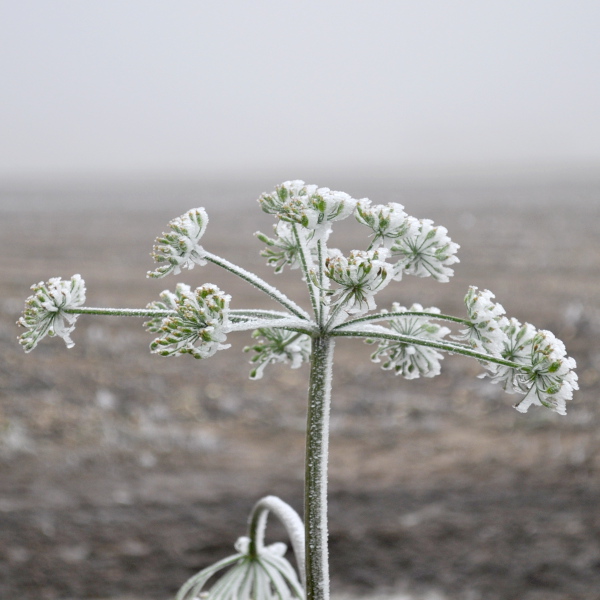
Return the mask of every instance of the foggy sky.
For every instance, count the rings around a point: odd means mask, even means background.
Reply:
[[[133,1],[0,0],[0,176],[88,173],[190,173],[307,168],[364,170],[519,165],[600,164],[600,4],[597,0],[479,1],[376,0],[304,1]]]

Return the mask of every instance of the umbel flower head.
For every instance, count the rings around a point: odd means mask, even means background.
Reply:
[[[311,232],[310,240],[315,241],[326,238],[330,231],[330,223],[349,217],[354,211],[357,201],[344,192],[333,191],[328,188],[319,188],[315,185],[306,185],[302,180],[286,181],[276,188],[274,192],[262,194],[258,200],[264,212],[276,215],[280,220],[299,225]]]
[[[470,286],[465,298],[469,321],[467,328],[460,331],[461,336],[455,336],[455,339],[467,341],[473,348],[487,352],[495,356],[500,356],[504,350],[507,342],[507,335],[505,331],[508,325],[508,320],[504,315],[505,311],[501,304],[491,302],[495,295],[488,290],[480,291],[474,286]]]
[[[251,358],[251,363],[255,365],[250,374],[251,379],[258,379],[262,378],[264,370],[269,364],[278,363],[290,363],[291,369],[297,369],[305,362],[309,360],[311,349],[311,342],[309,336],[299,333],[278,328],[266,327],[254,330],[253,337],[257,339],[257,343],[243,349],[247,352],[253,350],[256,354]]]
[[[415,234],[399,238],[391,248],[392,257],[399,257],[396,265],[397,271],[396,278],[401,279],[402,272],[423,277],[431,277],[441,282],[447,282],[454,272],[449,266],[460,261],[455,255],[460,246],[452,241],[447,234],[447,228],[440,226],[435,226],[431,220],[423,219],[415,222]]]
[[[257,547],[255,554],[250,551],[250,538],[242,537],[237,540],[235,547],[237,553],[205,569],[193,577],[184,584],[177,595],[175,600],[196,600],[203,597],[212,600],[299,600],[304,598],[303,589],[292,566],[284,557],[287,549],[285,544],[277,543],[267,546]],[[203,591],[210,580],[214,580],[208,591]],[[222,575],[224,569],[229,569]]]
[[[340,306],[348,313],[363,313],[376,307],[374,295],[389,284],[393,276],[393,267],[385,262],[389,252],[384,248],[377,250],[366,251],[352,250],[348,258],[337,252],[327,259],[325,274],[329,279],[341,286],[332,293],[338,295]]]
[[[401,238],[410,238],[416,235],[419,229],[419,222],[405,213],[403,205],[396,203],[389,203],[386,205],[372,205],[369,199],[363,199],[358,202],[356,209],[356,218],[358,222],[370,228],[373,232],[373,240],[371,244],[371,248],[376,248],[382,245],[388,249],[399,242]]]
[[[421,312],[439,314],[439,309],[435,307],[425,309],[419,304],[415,303],[408,309],[394,302],[391,312],[395,315],[389,319],[389,324],[392,330],[407,338],[416,338],[412,344],[410,339],[403,341],[381,340],[378,349],[370,356],[375,363],[385,359],[381,369],[394,371],[396,375],[401,375],[407,379],[418,378],[422,375],[426,377],[433,377],[440,374],[441,370],[440,362],[443,358],[442,354],[433,347],[421,345],[417,341],[434,342],[441,342],[446,335],[450,333],[450,329],[431,322],[428,317],[408,314],[406,316],[396,314],[406,312]],[[367,342],[373,343],[372,339]]]
[[[489,362],[484,364],[493,383],[500,383],[507,392],[526,394],[515,406],[520,412],[526,412],[531,405],[545,406],[562,415],[566,414],[566,401],[573,399],[573,391],[578,389],[578,378],[574,371],[576,364],[574,359],[567,356],[564,344],[550,332],[545,330],[536,331],[535,327],[527,323],[521,324],[517,319],[510,319],[503,329],[506,337],[501,357],[519,364],[521,368],[510,367]]]
[[[572,398],[573,391],[578,389],[577,376],[573,370],[576,366],[575,360],[566,356],[565,345],[549,331],[539,330],[529,323],[521,324],[517,319],[504,317],[504,307],[493,302],[494,295],[489,290],[479,291],[472,285],[465,297],[469,320],[466,326],[455,339],[466,340],[472,347],[491,356],[515,363],[515,367],[481,359],[481,363],[488,372],[482,376],[489,376],[493,383],[499,383],[507,393],[522,393],[526,396],[515,404],[515,408],[521,412],[526,412],[530,405],[545,406],[561,414],[566,414],[566,402]]]
[[[259,232],[256,233],[257,238],[266,244],[267,248],[261,252],[261,255],[267,258],[267,263],[275,268],[275,273],[280,273],[287,264],[292,269],[296,269],[301,266],[301,247],[293,232],[291,224],[285,221],[280,221],[273,227],[277,238],[271,238]]]
[[[52,278],[47,282],[40,282],[31,287],[34,293],[27,298],[23,314],[17,323],[28,330],[20,336],[19,340],[25,351],[29,352],[35,348],[41,339],[47,335],[61,337],[69,349],[75,344],[69,336],[74,329],[78,315],[66,312],[67,310],[81,307],[85,301],[85,281],[77,274],[66,281],[59,278]]]
[[[208,217],[204,208],[194,208],[183,215],[172,220],[169,225],[172,231],[164,234],[156,239],[152,255],[153,259],[158,263],[167,263],[148,273],[148,277],[161,278],[171,273],[179,274],[182,268],[192,269],[195,264],[201,265],[205,264],[203,257],[204,252],[199,242],[205,231],[208,221]]]
[[[172,356],[189,354],[198,359],[208,358],[218,351],[230,347],[224,344],[230,325],[228,311],[230,296],[223,293],[217,286],[206,284],[193,290],[187,285],[179,282],[174,293],[166,290],[160,294],[161,300],[148,305],[148,309],[174,311],[167,316],[154,318],[145,323],[146,327],[150,332],[161,334],[150,344],[151,351],[164,356]]]

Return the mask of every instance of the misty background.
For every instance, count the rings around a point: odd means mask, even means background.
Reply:
[[[600,163],[600,3],[593,1],[358,1],[354,0],[293,2],[269,1],[104,1],[0,1],[0,181],[9,183],[83,178],[101,181],[117,178],[186,180],[230,178],[233,174],[260,177],[273,183],[298,177],[334,187],[328,179],[343,180],[349,175],[402,179],[516,175],[552,177],[565,173],[596,177]]]

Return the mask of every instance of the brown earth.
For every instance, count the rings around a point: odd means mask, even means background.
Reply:
[[[277,494],[301,511],[306,370],[273,365],[258,383],[247,380],[247,334],[231,335],[232,348],[202,363],[189,358],[163,359],[147,353],[148,337],[138,319],[82,317],[74,334],[75,349],[67,350],[61,340],[45,340],[31,355],[24,355],[16,342],[16,320],[31,283],[78,272],[87,280],[88,305],[142,306],[179,280],[196,286],[209,280],[233,295],[232,307],[269,307],[258,291],[209,265],[159,282],[145,279],[152,241],[169,219],[204,200],[211,190],[201,186],[163,202],[159,189],[149,209],[143,202],[147,190],[137,191],[138,205],[118,213],[119,196],[115,190],[70,192],[2,190],[0,286],[0,598],[23,600],[112,599],[166,599],[192,573],[231,552],[254,502],[265,494]],[[597,400],[600,378],[600,186],[590,184],[417,187],[368,189],[367,183],[345,188],[351,193],[370,195],[376,202],[401,201],[410,213],[445,225],[461,247],[455,278],[448,285],[415,278],[388,287],[377,301],[381,308],[395,301],[439,306],[446,313],[463,315],[462,299],[469,284],[493,290],[509,315],[554,331],[577,361],[581,387],[564,418],[535,408],[523,416],[510,407],[514,398],[477,376],[481,369],[475,361],[447,356],[439,378],[406,382],[369,362],[369,347],[351,339],[337,343],[330,462],[330,551],[333,590],[367,596],[381,590],[400,590],[422,597],[464,600],[600,600],[600,410]],[[211,216],[205,247],[260,274],[306,305],[296,271],[275,277],[258,254],[261,245],[250,235],[258,228],[270,234],[271,220],[254,205],[256,194],[226,189],[207,201]],[[366,246],[358,225],[342,223],[335,238],[344,249]],[[43,203],[56,197],[94,199],[96,206],[68,212]],[[274,539],[283,535],[274,522],[270,526]]]

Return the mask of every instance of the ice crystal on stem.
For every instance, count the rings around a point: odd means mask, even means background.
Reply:
[[[85,301],[85,281],[77,274],[67,281],[57,278],[52,278],[47,282],[40,282],[31,287],[34,293],[27,298],[23,314],[17,323],[28,330],[20,336],[19,340],[25,351],[29,352],[35,348],[41,339],[47,335],[61,337],[70,349],[74,344],[70,336],[79,315],[66,312],[67,310],[81,307]]]
[[[441,370],[440,362],[443,358],[442,354],[434,348],[421,345],[417,341],[434,342],[440,342],[450,332],[448,328],[432,322],[428,317],[411,315],[399,316],[395,313],[413,312],[440,313],[439,309],[434,307],[425,309],[419,304],[414,304],[408,309],[395,302],[392,306],[392,312],[396,315],[388,320],[392,330],[403,336],[415,338],[415,342],[384,340],[380,341],[378,349],[370,356],[374,362],[380,362],[383,357],[385,361],[381,368],[385,370],[393,370],[396,375],[401,375],[407,379],[418,378],[422,375],[426,377],[433,377],[440,374]],[[367,341],[373,344],[373,339]]]
[[[165,290],[161,295],[161,301],[149,304],[148,309],[157,309],[172,308],[176,313],[160,319],[154,318],[145,323],[148,330],[160,334],[150,345],[152,352],[165,356],[189,354],[198,359],[204,359],[214,355],[217,351],[230,347],[223,343],[230,328],[228,309],[230,297],[211,284],[206,284],[193,291],[188,285],[180,283],[176,287],[175,293]]]
[[[189,211],[183,215],[172,220],[169,225],[172,231],[164,234],[156,239],[152,256],[157,263],[168,263],[148,273],[148,277],[161,278],[171,273],[179,274],[182,268],[192,269],[196,264],[201,265],[205,264],[203,257],[203,249],[198,243],[205,231],[208,221],[208,217],[204,208],[197,208]]]

